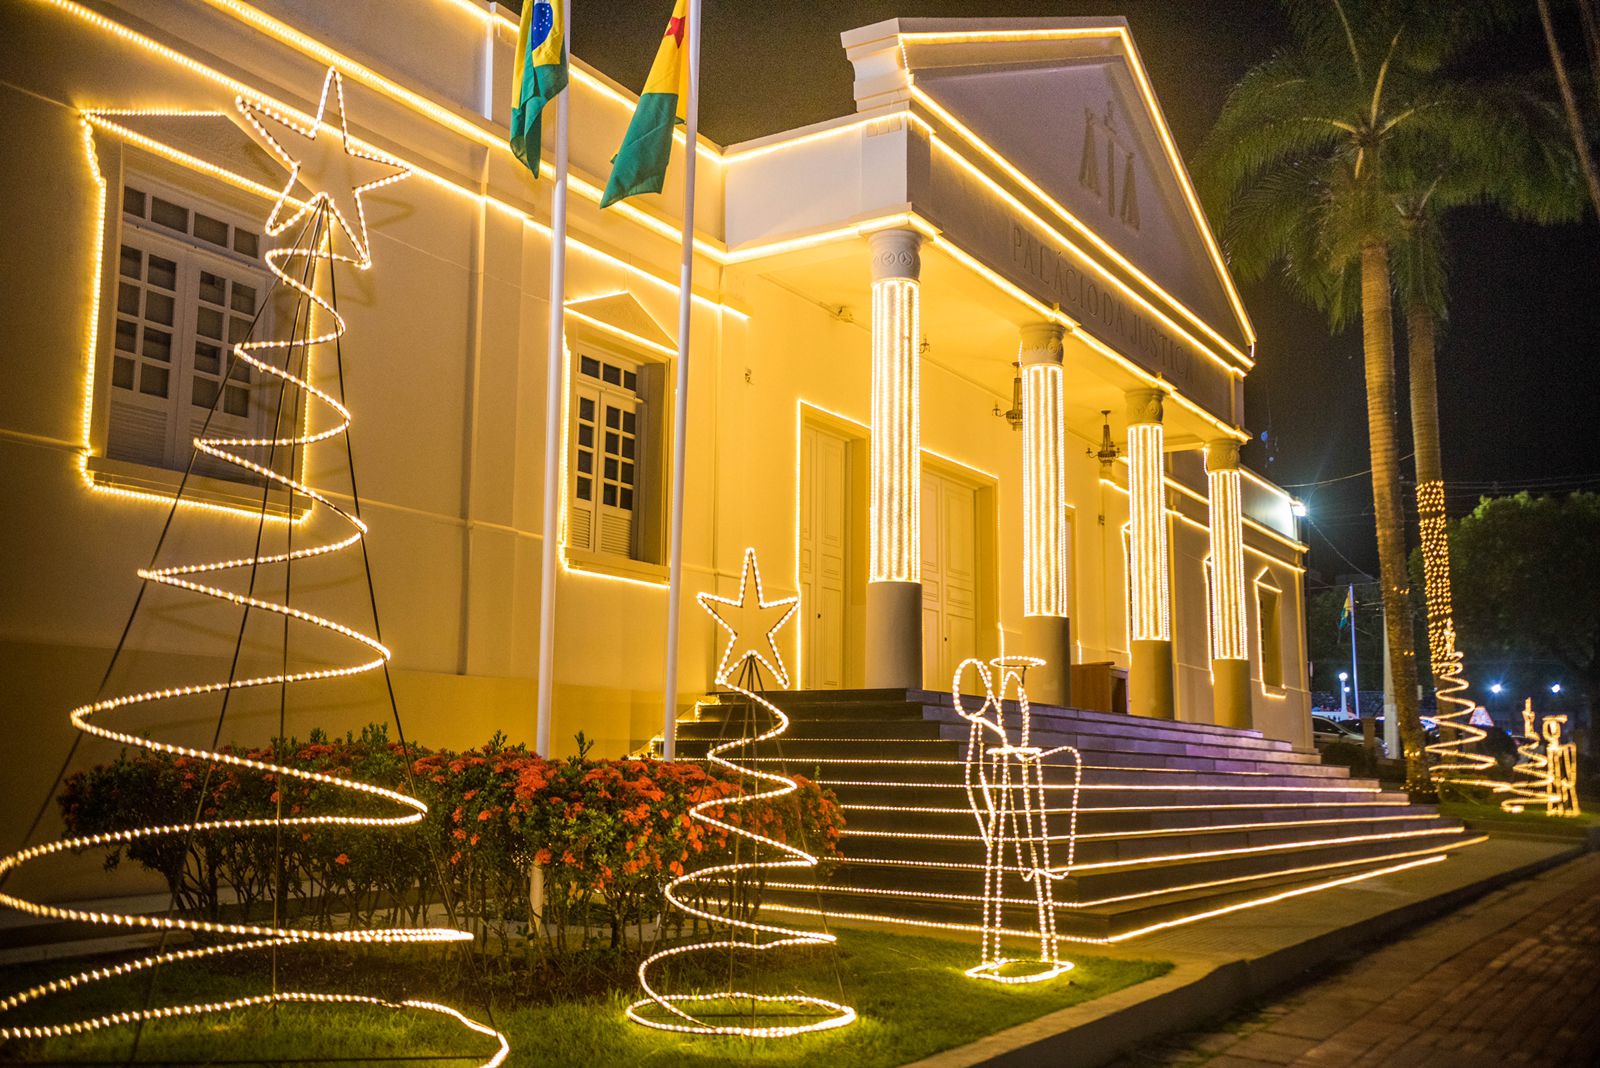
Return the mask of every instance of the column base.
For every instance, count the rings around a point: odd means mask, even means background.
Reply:
[[[876,581],[867,583],[865,611],[865,663],[864,680],[867,688],[922,689],[922,588],[920,582]]]
[[[1238,659],[1218,659],[1212,661],[1213,691],[1213,718],[1216,725],[1246,729],[1253,728],[1253,718],[1249,661]]]
[[[1069,618],[1052,616],[1029,616],[1024,618],[1022,626],[1023,645],[1015,651],[1023,655],[1037,657],[1046,661],[1044,665],[1028,669],[1026,687],[1031,701],[1070,708],[1071,631]]]
[[[1134,715],[1169,720],[1176,720],[1171,640],[1135,640],[1132,644],[1128,689],[1129,712]]]

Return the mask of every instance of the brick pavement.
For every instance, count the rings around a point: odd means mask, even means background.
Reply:
[[[1600,1065],[1600,855],[1590,854],[1529,880],[1506,887],[1377,950],[1348,960],[1277,1001],[1206,1032],[1180,1035],[1123,1059],[1117,1068],[1266,1068],[1277,1064],[1337,1068],[1508,1068],[1589,1068]]]

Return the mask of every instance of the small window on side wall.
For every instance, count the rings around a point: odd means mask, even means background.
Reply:
[[[664,382],[661,366],[610,350],[580,345],[574,349],[568,464],[567,548],[582,553],[646,563],[659,563],[664,555],[660,542],[661,462],[660,434],[665,422],[661,417]]]
[[[1269,571],[1263,571],[1256,580],[1258,638],[1260,654],[1260,670],[1262,686],[1272,690],[1280,690],[1285,687],[1284,660],[1282,642],[1282,591]]]

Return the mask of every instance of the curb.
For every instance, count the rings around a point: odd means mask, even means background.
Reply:
[[[1270,993],[1277,993],[1313,967],[1370,944],[1399,929],[1439,917],[1500,888],[1541,873],[1586,854],[1585,845],[1575,842],[1572,848],[1488,875],[1476,882],[1379,913],[1349,925],[1260,956],[1212,964],[1198,961],[1178,962],[1167,975],[1087,1003],[1065,1009],[912,1063],[903,1068],[966,1068],[985,1064],[1010,1068],[1096,1068],[1152,1039],[1189,1030],[1230,1015]]]

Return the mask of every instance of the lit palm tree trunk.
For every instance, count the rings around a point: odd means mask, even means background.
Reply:
[[[1591,203],[1596,213],[1600,216],[1600,173],[1590,150],[1587,130],[1577,103],[1576,97],[1562,52],[1556,35],[1547,0],[1535,0],[1544,36],[1573,143],[1585,181]]]
[[[1414,796],[1432,793],[1417,705],[1417,679],[1396,444],[1394,334],[1388,249],[1380,242],[1369,242],[1361,248],[1361,271],[1363,335],[1370,452],[1381,582],[1395,704],[1407,769],[1407,788]]]
[[[1440,441],[1436,369],[1436,322],[1432,311],[1420,302],[1409,302],[1406,309],[1411,411],[1417,485],[1416,492],[1419,517],[1420,544],[1424,563],[1429,651],[1435,675],[1439,671],[1442,659],[1453,646],[1452,601]]]

